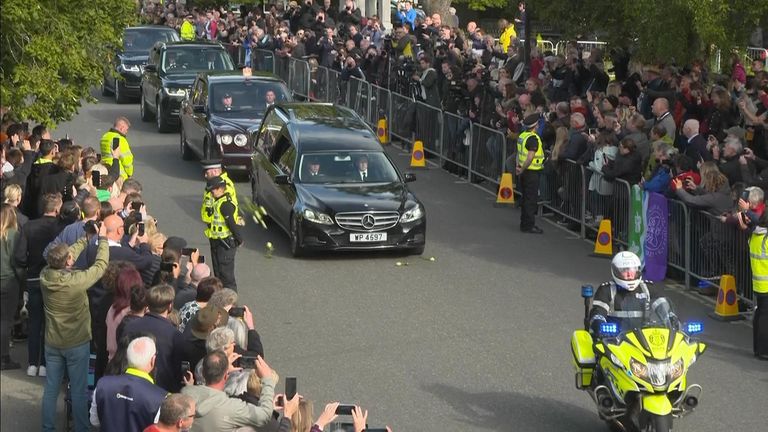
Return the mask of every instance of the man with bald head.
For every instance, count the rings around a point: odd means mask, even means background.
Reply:
[[[116,118],[112,128],[102,136],[100,143],[100,147],[102,158],[102,163],[111,166],[114,162],[112,155],[112,150],[118,149],[120,156],[118,162],[120,165],[120,175],[123,179],[133,176],[134,169],[133,164],[134,158],[129,144],[126,137],[129,129],[131,125],[129,120],[125,117],[121,116]]]
[[[649,130],[654,126],[660,124],[665,128],[669,137],[674,141],[676,138],[676,125],[674,119],[669,110],[669,102],[665,97],[660,97],[655,99],[652,105],[652,112],[654,116],[654,121],[648,123],[650,126]]]
[[[151,374],[155,366],[156,354],[156,345],[152,338],[144,336],[132,340],[128,345],[126,354],[128,367],[123,374],[103,377],[97,384],[93,394],[93,400],[90,410],[90,421],[93,426],[101,427],[103,431],[118,430],[142,431],[153,423],[168,392],[154,384]]]
[[[703,161],[708,161],[712,160],[712,156],[707,147],[707,142],[702,135],[699,134],[700,122],[694,119],[689,119],[684,123],[682,131],[683,134],[687,140],[687,144],[684,148],[684,154],[692,160],[696,162]]]
[[[197,293],[197,288],[198,284],[201,280],[210,276],[211,274],[211,269],[206,263],[197,263],[192,267],[192,271],[190,273],[190,282],[176,293],[174,301],[174,308],[179,310],[187,303],[195,300]]]

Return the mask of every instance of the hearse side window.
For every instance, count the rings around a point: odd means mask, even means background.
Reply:
[[[293,169],[295,165],[296,157],[296,150],[294,146],[289,144],[287,149],[280,158],[278,165],[281,170],[290,177],[292,177]],[[285,142],[288,143],[287,139]]]
[[[256,143],[257,148],[263,153],[269,157],[278,135],[282,129],[284,124],[282,120],[277,114],[275,110],[272,110],[265,119],[262,126],[262,130]]]

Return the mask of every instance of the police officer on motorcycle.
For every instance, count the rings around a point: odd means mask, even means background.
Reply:
[[[601,323],[614,322],[625,328],[635,328],[641,326],[651,311],[662,312],[659,316],[668,316],[676,327],[677,319],[672,311],[669,303],[665,298],[653,296],[642,278],[642,263],[637,255],[628,251],[622,251],[615,255],[611,263],[611,269],[613,280],[600,285],[594,295],[589,316],[589,329],[594,335],[599,336]]]

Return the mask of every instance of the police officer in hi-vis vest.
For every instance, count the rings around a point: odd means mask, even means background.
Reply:
[[[539,188],[539,177],[543,168],[544,158],[543,145],[541,139],[535,132],[540,120],[539,113],[527,116],[522,123],[523,130],[520,134],[517,141],[517,156],[516,171],[519,187],[522,193],[520,201],[521,213],[520,228],[522,232],[539,234],[544,233],[542,229],[535,224],[535,215],[537,211],[537,204]]]
[[[237,291],[237,285],[235,279],[235,257],[237,249],[243,242],[242,236],[238,222],[238,209],[227,190],[227,183],[222,177],[218,176],[208,179],[206,188],[212,195],[214,199],[212,216],[205,233],[210,243],[212,262],[212,266],[215,276],[221,280],[224,287]]]
[[[226,182],[226,191],[237,208],[238,205],[238,201],[234,184],[227,172],[223,171],[221,161],[217,160],[203,160],[201,163],[206,181],[214,177],[219,176]],[[213,213],[213,205],[214,199],[211,193],[206,190],[203,197],[201,209],[201,219],[206,225],[210,223]],[[240,221],[237,222],[242,225]]]
[[[749,238],[750,261],[752,273],[752,286],[756,308],[753,320],[753,343],[754,355],[760,360],[768,360],[768,227],[768,214],[764,213],[758,225]]]

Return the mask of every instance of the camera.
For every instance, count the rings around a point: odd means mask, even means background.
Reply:
[[[84,229],[87,234],[94,235],[98,234],[99,230],[100,230],[101,222],[90,220],[84,223]]]
[[[244,318],[245,308],[241,306],[233,306],[229,311],[229,316],[236,318]]]

